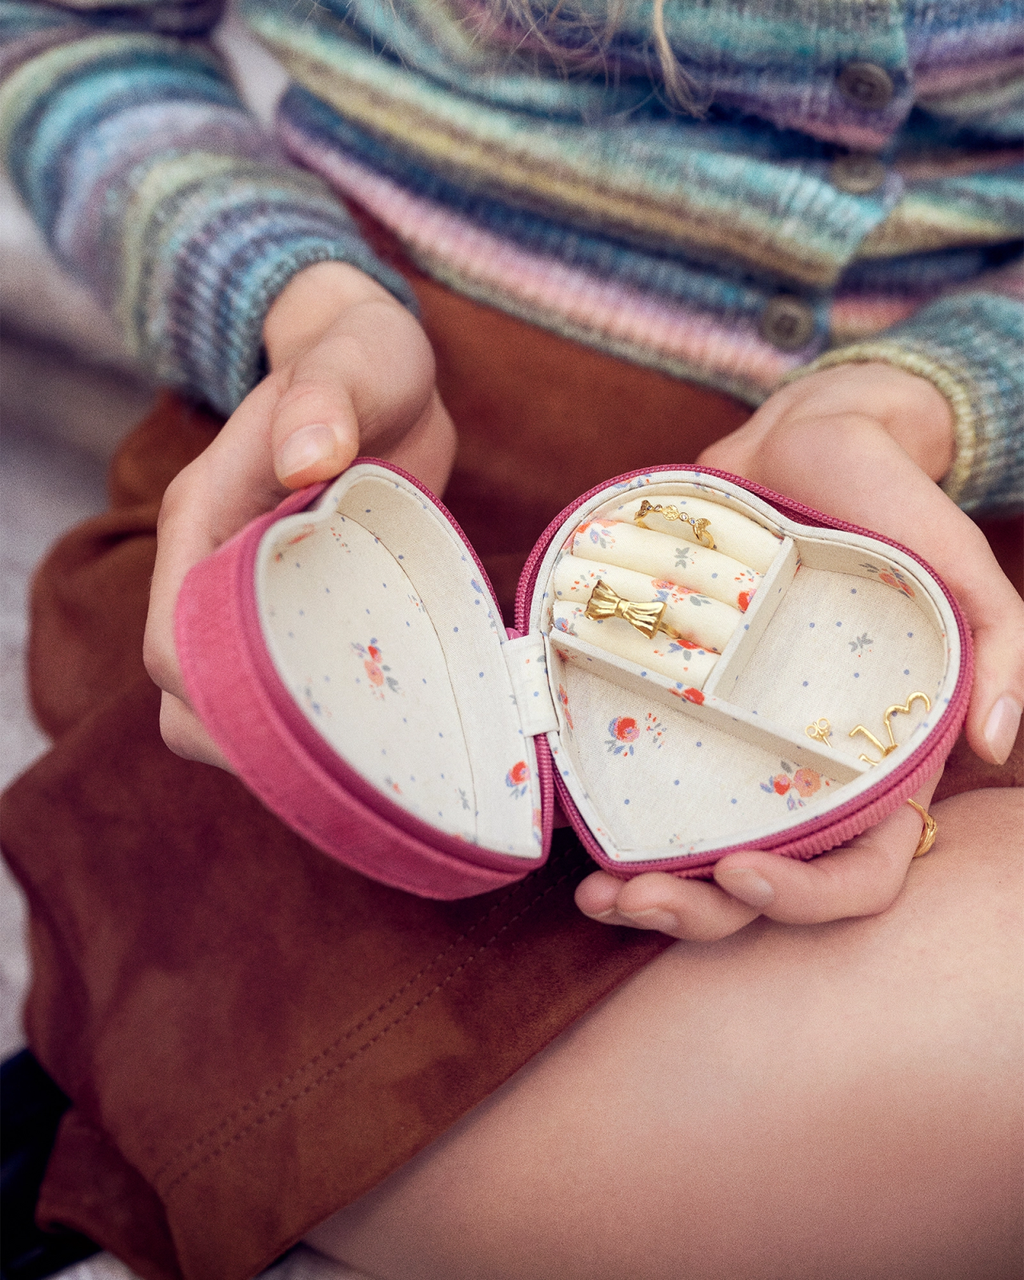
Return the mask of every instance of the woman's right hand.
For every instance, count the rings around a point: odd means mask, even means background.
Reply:
[[[703,451],[697,463],[740,475],[824,512],[891,537],[925,557],[956,593],[974,635],[974,685],[966,725],[967,739],[980,759],[1002,765],[1011,751],[1024,702],[1024,604],[1001,570],[978,526],[949,500],[936,483],[950,467],[954,452],[952,412],[947,401],[930,382],[887,364],[855,363],[818,371],[777,391],[741,428]],[[577,887],[576,902],[584,914],[608,923],[661,931],[683,940],[708,941],[728,937],[760,914],[782,923],[816,923],[878,913],[889,907],[901,890],[923,827],[917,812],[905,805],[847,845],[806,863],[761,851],[746,850],[725,856],[715,867],[713,884],[651,871],[624,882],[603,871],[594,872]],[[915,798],[927,808],[937,776]]]
[[[442,493],[455,456],[456,432],[435,388],[434,359],[427,337],[411,313],[370,277],[346,264],[327,262],[308,267],[293,277],[271,307],[262,331],[271,371],[234,412],[211,445],[173,480],[165,494],[158,524],[158,546],[144,646],[145,667],[163,692],[160,729],[168,746],[179,755],[228,768],[228,764],[193,712],[185,691],[174,645],[173,620],[178,593],[188,571],[254,518],[273,508],[292,490],[337,477],[360,453],[384,457],[403,467],[434,492]]]

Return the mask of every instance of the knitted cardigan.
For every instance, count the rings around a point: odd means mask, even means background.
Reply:
[[[242,15],[292,76],[271,136],[244,107],[209,39],[221,0],[121,0],[115,9],[80,0],[48,5],[1,0],[0,154],[57,256],[118,316],[133,347],[159,377],[230,413],[260,377],[262,323],[270,303],[296,270],[325,259],[353,262],[413,307],[407,284],[369,252],[335,193],[356,201],[392,229],[421,268],[460,292],[625,359],[724,389],[756,405],[788,376],[841,361],[882,359],[930,379],[953,405],[958,449],[944,488],[970,512],[1007,513],[1024,501],[1024,327],[1021,306],[1022,11],[1003,0],[666,0],[663,23],[689,104],[673,106],[660,74],[650,0],[632,0],[612,28],[600,0],[508,6],[476,0],[323,0],[306,7],[277,0],[242,0]]]

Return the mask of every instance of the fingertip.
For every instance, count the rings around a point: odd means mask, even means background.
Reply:
[[[277,478],[287,487],[293,489],[335,477],[348,466],[356,454],[355,442],[343,438],[339,430],[325,423],[313,423],[301,427],[284,438],[275,448],[274,463]]]
[[[163,691],[159,719],[161,735],[166,746],[175,754],[182,758],[216,766],[230,773],[235,772],[225,757],[187,703],[173,694]]]
[[[762,911],[769,906],[775,897],[775,889],[771,882],[753,868],[748,866],[736,866],[728,863],[716,865],[714,872],[715,883],[732,897],[750,907]]]
[[[1009,757],[1019,732],[1022,714],[1022,705],[1008,693],[997,698],[981,725],[980,741],[971,742],[976,754],[998,766],[1003,765]]]
[[[984,544],[987,561],[966,585],[953,578],[952,583],[972,629],[974,645],[974,674],[972,694],[964,733],[974,753],[987,763],[1001,766],[1009,758],[1019,731],[1024,695],[1024,601],[999,567],[986,543]]]
[[[729,897],[716,885],[700,879],[683,878],[664,872],[648,872],[627,881],[615,899],[615,906],[622,922],[636,928],[662,933],[682,941],[709,942],[721,940],[745,926],[759,914],[758,910]]]
[[[593,919],[604,920],[615,914],[616,899],[623,882],[603,871],[595,871],[585,878],[576,888],[574,898],[578,909],[584,914]]]

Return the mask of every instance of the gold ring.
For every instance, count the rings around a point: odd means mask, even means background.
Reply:
[[[932,847],[936,838],[938,826],[937,822],[926,809],[910,798],[907,802],[922,818],[924,825],[920,839],[912,858],[920,857],[927,853]]]

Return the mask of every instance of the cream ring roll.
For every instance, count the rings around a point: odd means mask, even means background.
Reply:
[[[707,531],[713,539],[715,549],[761,574],[765,573],[780,550],[781,537],[748,517],[723,505],[700,498],[660,494],[650,499],[637,498],[615,509],[610,518],[633,525],[637,514],[644,500],[654,506],[673,507],[695,520],[707,519]],[[643,516],[643,526],[695,544],[699,541],[691,525],[682,519],[671,520],[653,511]]]
[[[643,603],[662,601],[666,604],[661,626],[697,647],[721,653],[743,616],[738,609],[686,588],[612,565],[563,554],[557,563],[553,577],[553,590],[556,598],[586,608],[598,581],[602,581],[618,595],[628,600]]]
[[[552,607],[552,633],[561,632],[573,635],[594,646],[631,662],[642,671],[653,671],[675,682],[681,687],[701,689],[717,662],[717,655],[702,649],[688,649],[662,633],[649,640],[622,618],[612,618],[596,621],[586,617],[583,607],[556,600]]]
[[[571,549],[574,556],[633,570],[659,580],[676,583],[745,612],[762,576],[720,552],[695,545],[675,536],[647,530],[623,522],[595,519],[580,526],[574,534]]]

